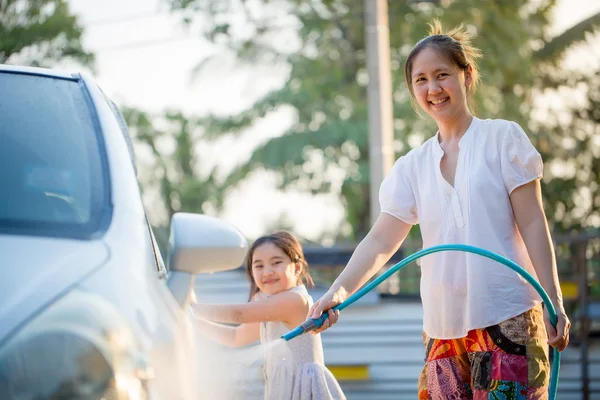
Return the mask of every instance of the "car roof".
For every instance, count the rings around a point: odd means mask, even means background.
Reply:
[[[5,72],[12,73],[16,73],[48,77],[75,80],[81,79],[78,74],[68,72],[54,69],[35,67],[16,65],[0,64],[0,73]]]

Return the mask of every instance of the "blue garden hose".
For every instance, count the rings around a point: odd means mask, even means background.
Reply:
[[[361,288],[343,302],[332,308],[341,311],[355,302],[369,292],[396,272],[412,262],[424,256],[434,253],[444,251],[462,251],[477,254],[494,260],[510,268],[519,274],[533,286],[541,297],[550,317],[551,324],[556,326],[557,322],[557,317],[555,309],[547,294],[538,281],[525,270],[509,259],[487,250],[472,246],[460,244],[449,244],[434,246],[417,252],[399,262],[373,281]],[[309,319],[294,329],[281,337],[288,341],[304,333],[320,328],[328,317],[328,313],[324,312],[318,319]],[[556,399],[560,364],[560,353],[554,348],[549,390],[549,396],[550,400]]]

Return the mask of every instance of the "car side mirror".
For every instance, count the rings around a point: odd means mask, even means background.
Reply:
[[[201,273],[209,273],[234,269],[242,265],[248,249],[248,243],[244,236],[236,227],[222,220],[204,215],[188,213],[177,213],[172,216],[169,243],[169,247],[167,260],[170,273],[168,283],[169,288],[180,305],[185,308],[189,303],[194,283],[194,276]]]

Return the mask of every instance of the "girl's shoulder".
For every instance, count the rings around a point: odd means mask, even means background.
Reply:
[[[283,301],[297,303],[308,303],[312,305],[313,300],[312,298],[306,289],[305,285],[299,285],[272,295],[267,295],[262,298],[267,299],[273,299],[276,301]]]
[[[312,297],[308,292],[305,285],[303,284],[302,284],[289,289],[289,292],[297,293],[301,296],[307,299],[311,302],[313,301]]]

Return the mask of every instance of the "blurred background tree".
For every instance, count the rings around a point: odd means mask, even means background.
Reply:
[[[336,192],[347,213],[339,230],[337,240],[357,240],[369,230],[369,167],[365,48],[364,37],[364,0],[268,0],[223,2],[218,0],[169,0],[173,10],[182,13],[190,29],[200,25],[200,33],[236,57],[241,64],[287,64],[290,69],[289,77],[282,87],[265,95],[246,110],[231,116],[213,116],[202,120],[206,137],[214,139],[229,135],[240,135],[259,120],[284,107],[294,109],[296,119],[281,135],[260,144],[249,159],[238,165],[227,178],[226,187],[234,187],[258,170],[272,171],[278,176],[280,189],[293,188],[317,193]],[[503,118],[517,121],[529,131],[547,166],[544,181],[548,215],[555,230],[584,229],[599,225],[597,185],[598,179],[598,124],[588,116],[600,113],[595,92],[598,71],[565,71],[562,67],[563,58],[573,49],[589,41],[600,22],[600,14],[592,16],[556,37],[552,37],[550,16],[555,0],[483,2],[477,0],[389,2],[389,11],[396,147],[396,155],[400,156],[420,144],[436,131],[432,120],[417,117],[411,107],[407,88],[404,83],[403,65],[410,48],[427,33],[427,23],[436,16],[448,28],[462,23],[476,36],[475,44],[483,50],[485,58],[480,63],[483,81],[476,98],[476,115],[482,118]],[[561,99],[561,110],[568,117],[560,122],[551,118],[535,119],[533,114],[542,110],[537,97],[575,84],[588,96],[581,109]],[[282,41],[282,32],[297,30],[299,44],[293,47]],[[196,73],[200,73],[217,58],[199,63]],[[339,185],[334,184],[331,178],[335,174],[343,176]]]
[[[369,229],[369,175],[366,86],[367,82],[364,42],[364,0],[267,0],[222,2],[215,0],[169,0],[174,11],[182,14],[190,30],[201,20],[201,33],[244,64],[287,65],[290,74],[282,87],[269,93],[238,114],[224,117],[192,118],[170,110],[156,119],[139,110],[124,110],[138,147],[150,155],[150,167],[141,172],[140,181],[144,190],[157,192],[158,206],[167,218],[178,210],[218,214],[229,191],[261,169],[275,173],[280,189],[292,188],[313,193],[336,193],[346,213],[343,225],[336,228],[337,241],[358,239]],[[600,14],[593,15],[556,36],[552,36],[550,16],[555,0],[504,3],[465,0],[391,2],[389,7],[396,146],[397,157],[423,142],[436,130],[432,121],[415,116],[404,84],[403,64],[409,49],[426,33],[426,23],[436,16],[448,27],[462,23],[476,35],[476,45],[483,49],[486,57],[482,60],[483,81],[476,100],[476,112],[479,117],[514,119],[527,128],[546,163],[544,190],[547,211],[555,232],[581,231],[600,226],[599,161],[600,69],[598,65],[565,68],[565,58],[574,52],[586,52],[600,23]],[[44,66],[52,66],[69,59],[93,68],[94,55],[82,43],[83,28],[64,0],[8,0],[0,3],[0,62]],[[260,144],[249,159],[239,164],[225,179],[217,179],[217,170],[200,173],[194,147],[228,135],[243,135],[249,127],[283,107],[294,110],[295,120],[278,136]],[[196,73],[201,75],[209,64],[219,62],[219,55],[199,63]],[[295,41],[292,45],[282,39],[282,33],[292,31]]]
[[[563,233],[580,233],[600,228],[600,194],[598,190],[600,181],[600,75],[600,54],[595,54],[591,43],[598,41],[597,30],[600,26],[600,14],[596,14],[569,28],[559,35],[548,40],[543,47],[534,53],[536,68],[534,97],[545,100],[537,108],[538,117],[533,119],[531,125],[535,134],[533,138],[546,163],[548,173],[544,180],[544,187],[547,212],[551,218],[555,231]],[[566,66],[565,60],[568,55],[574,55],[582,61],[571,67]],[[586,62],[586,58],[592,58],[592,62]]]
[[[0,4],[0,63],[15,63],[32,66],[51,66],[66,59],[70,59],[89,67],[93,67],[94,55],[83,47],[82,40],[83,28],[79,22],[77,16],[71,13],[66,0],[2,0]]]
[[[134,141],[136,149],[144,157],[138,157],[138,178],[143,192],[154,194],[158,204],[152,204],[153,211],[158,212],[163,218],[154,218],[152,222],[157,240],[164,255],[169,236],[168,225],[174,213],[181,211],[211,215],[219,212],[222,208],[224,201],[223,197],[225,192],[216,167],[207,172],[200,169],[199,156],[197,147],[203,144],[203,138],[198,119],[186,116],[177,111],[167,111],[157,117],[133,108],[123,107],[122,112],[129,127],[129,133]],[[147,208],[151,205],[146,201]]]

